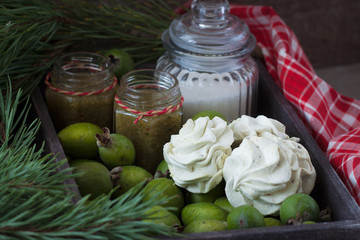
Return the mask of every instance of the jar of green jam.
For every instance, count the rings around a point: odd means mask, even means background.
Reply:
[[[101,127],[107,127],[112,130],[113,124],[113,112],[114,98],[116,91],[117,81],[113,73],[114,63],[110,60],[99,54],[87,52],[77,52],[63,55],[56,61],[51,72],[46,78],[45,82],[47,86],[45,93],[47,107],[54,124],[56,130],[58,131],[73,123],[80,122],[88,122],[93,123]]]
[[[114,129],[116,133],[125,135],[133,142],[136,151],[135,164],[145,169],[154,174],[157,166],[163,159],[163,147],[170,139],[171,135],[178,133],[182,125],[182,105],[183,99],[179,88],[177,79],[172,75],[164,71],[149,69],[140,69],[128,73],[122,77],[115,99]]]

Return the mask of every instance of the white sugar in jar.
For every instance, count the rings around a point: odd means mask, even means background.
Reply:
[[[246,24],[234,15],[229,14],[229,5],[227,0],[208,1],[204,0],[194,0],[191,7],[191,12],[185,14],[174,20],[162,36],[162,42],[167,51],[157,60],[157,69],[171,73],[178,79],[181,92],[184,98],[183,111],[185,121],[198,112],[206,110],[214,110],[223,113],[229,122],[237,118],[243,114],[256,115],[256,107],[258,76],[258,67],[250,55],[256,45],[256,41]]]
[[[171,63],[166,69],[171,73],[176,75],[179,80],[179,86],[185,100],[183,105],[184,113],[183,117],[184,121],[201,111],[210,110],[214,110],[223,113],[229,122],[236,119],[243,114],[251,115],[255,115],[256,108],[257,88],[257,77],[256,64],[251,58],[246,65],[249,65],[240,72],[236,71],[217,73],[212,73],[196,72],[185,69],[181,69],[180,72],[178,67],[173,67]]]

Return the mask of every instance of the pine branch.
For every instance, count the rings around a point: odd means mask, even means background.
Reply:
[[[37,147],[33,142],[40,124],[37,119],[27,125],[24,121],[27,116],[30,106],[26,103],[23,110],[18,110],[22,93],[20,89],[14,97],[10,83],[4,96],[0,91],[0,121],[3,131],[3,135],[0,150],[0,239],[143,239],[151,239],[149,233],[169,236],[173,234],[172,228],[142,221],[146,217],[144,212],[154,206],[163,203],[169,199],[157,200],[155,196],[151,201],[142,202],[144,195],[141,184],[115,200],[110,200],[110,194],[88,201],[87,196],[74,205],[72,201],[74,194],[67,191],[68,187],[62,183],[66,180],[76,177],[68,168],[57,172],[66,160],[55,162],[54,156],[48,154],[44,156],[44,146]]]
[[[37,87],[60,53],[100,41],[112,41],[114,47],[127,49],[135,58],[138,64],[159,57],[163,50],[161,44],[160,36],[175,16],[169,4],[177,5],[176,1],[151,0],[140,6],[130,0],[101,2],[100,4],[88,1],[63,0],[59,3],[51,0],[3,0],[0,6],[0,90],[0,153],[0,239],[149,239],[148,233],[170,236],[173,232],[171,228],[140,220],[145,218],[144,212],[153,206],[161,204],[169,199],[156,200],[156,198],[142,203],[143,194],[140,190],[140,186],[115,200],[110,200],[109,195],[98,198],[90,202],[85,198],[73,205],[73,195],[63,183],[76,176],[67,169],[57,172],[66,161],[55,162],[53,154],[45,154],[44,145],[36,146],[34,143],[40,124],[39,120],[28,121],[29,106],[29,94]]]
[[[177,15],[173,12],[172,8],[179,5],[178,1],[150,0],[138,5],[136,1],[128,0],[118,1],[114,0],[104,1],[82,1],[64,0],[60,1],[44,0],[3,0],[0,6],[0,57],[0,88],[5,89],[8,76],[10,76],[14,89],[22,89],[25,96],[32,92],[43,78],[45,73],[53,64],[56,56],[62,52],[79,46],[83,47],[94,41],[101,40],[114,40],[114,47],[121,48],[127,48],[134,57],[137,64],[157,59],[162,53],[161,34],[168,27],[170,23]],[[102,46],[96,45],[101,51]],[[94,50],[93,46],[88,48]],[[109,43],[104,46],[109,47]]]

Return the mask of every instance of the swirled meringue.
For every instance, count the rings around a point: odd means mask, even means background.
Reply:
[[[262,214],[266,215],[277,214],[280,208],[281,203],[289,196],[295,193],[302,192],[308,194],[312,191],[315,183],[316,173],[310,159],[309,152],[294,138],[282,138],[269,131],[263,131],[259,136],[252,134],[243,138],[240,146],[234,149],[231,154],[226,160],[223,170],[223,175],[226,182],[225,192],[230,203],[235,207],[245,204],[250,204],[257,208]]]
[[[172,135],[170,141],[164,145],[163,151],[165,160],[167,163],[172,178],[178,186],[185,188],[189,191],[195,193],[206,193],[212,189],[222,181],[222,172],[225,159],[231,154],[231,145],[234,140],[233,133],[225,121],[219,117],[215,117],[211,120],[207,117],[201,117],[194,121],[190,119],[182,127],[177,135]]]
[[[269,132],[281,138],[285,139],[290,137],[285,133],[285,126],[280,122],[276,120],[271,118],[267,118],[266,116],[260,115],[255,118],[247,115],[242,115],[241,117],[235,120],[228,125],[233,130],[234,134],[234,139],[237,143],[237,146],[245,137],[256,136],[261,136],[264,132]]]

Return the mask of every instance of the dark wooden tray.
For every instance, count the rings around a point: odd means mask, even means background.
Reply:
[[[260,75],[258,105],[257,107],[258,113],[278,120],[283,123],[286,127],[288,135],[299,137],[302,143],[309,152],[315,168],[317,172],[317,180],[312,195],[317,201],[321,209],[330,207],[333,217],[333,221],[322,223],[303,225],[259,228],[203,233],[189,234],[184,238],[177,238],[181,239],[270,239],[359,239],[360,233],[360,209],[330,164],[324,153],[320,149],[315,141],[293,108],[285,98],[267,71],[261,61],[258,61]],[[32,95],[33,110],[42,122],[41,130],[39,133],[39,139],[44,140],[47,151],[56,154],[56,160],[64,159],[65,155],[57,136],[46,106],[41,89],[37,88]],[[77,187],[68,189],[80,195]],[[75,180],[70,180],[66,183],[75,184]],[[69,167],[66,163],[63,167]]]

